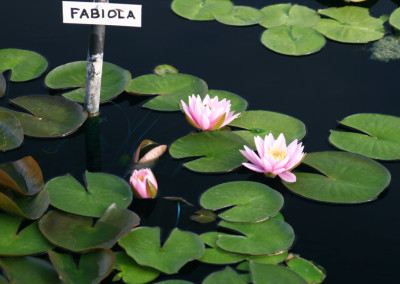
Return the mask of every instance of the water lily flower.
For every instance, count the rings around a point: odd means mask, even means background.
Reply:
[[[234,111],[230,111],[231,105],[230,100],[222,99],[224,100],[219,101],[217,96],[211,99],[207,93],[203,101],[199,95],[193,95],[189,97],[189,107],[182,99],[181,102],[182,106],[185,113],[186,118],[191,125],[203,131],[216,130],[228,124],[240,115],[240,113],[234,114]]]
[[[298,143],[297,139],[291,142],[289,146],[286,146],[286,141],[284,135],[281,133],[276,141],[271,132],[268,136],[267,134],[264,139],[258,136],[254,137],[254,139],[258,155],[252,150],[246,146],[244,146],[245,150],[238,150],[252,163],[243,163],[243,165],[251,170],[258,172],[263,173],[269,177],[274,177],[277,175],[283,180],[287,182],[296,182],[296,176],[292,173],[290,171],[301,163],[305,156],[303,152],[304,147],[302,143]]]
[[[145,199],[153,198],[157,195],[158,185],[154,175],[151,170],[152,169],[146,168],[138,170],[134,170],[130,178],[130,184],[133,191],[136,196],[140,198]]]

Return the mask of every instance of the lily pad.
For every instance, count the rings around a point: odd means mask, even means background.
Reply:
[[[321,19],[315,28],[317,30],[328,38],[336,41],[348,43],[365,43],[377,40],[383,37],[385,33],[385,30],[383,24],[385,20],[384,18],[375,18],[370,16],[367,8],[352,6],[347,6],[343,7],[337,8],[336,7],[320,10],[317,11],[320,14],[328,17],[332,19]]]
[[[21,218],[8,215],[4,214],[0,214],[0,256],[22,256],[36,254],[44,252],[54,247],[51,243],[49,243],[39,230],[37,221],[20,230],[19,229],[23,220]]]
[[[398,9],[394,10],[390,16],[389,21],[390,24],[397,29],[400,29],[400,8],[396,8]]]
[[[44,260],[39,258],[31,257],[23,257],[21,258],[4,258],[0,259],[0,265],[5,272],[10,283],[17,284],[35,283],[36,284],[61,284],[63,283],[59,278],[55,270],[51,264]]]
[[[336,131],[331,130],[331,134],[329,139],[332,144],[340,149],[350,152],[357,153],[374,159],[389,160],[396,160],[400,159],[400,118],[388,115],[368,113],[350,115],[338,123],[360,131],[366,134],[350,132]]]
[[[260,136],[263,138],[270,133],[272,133],[274,137],[278,137],[280,133],[283,133],[287,142],[290,142],[296,139],[300,140],[306,135],[306,129],[304,124],[300,120],[280,113],[259,110],[257,111],[246,111],[239,117],[229,124],[229,125],[249,130],[247,131],[234,131],[234,133],[240,136],[245,140],[247,145],[251,145],[254,150],[255,146],[254,141],[254,136]]]
[[[32,197],[22,196],[9,189],[0,189],[0,209],[15,215],[34,220],[40,218],[46,211],[49,205],[50,201],[50,196],[48,192],[42,191],[36,195]]]
[[[26,96],[17,98],[10,101],[14,104],[30,112],[31,114],[14,111],[6,108],[0,107],[0,111],[8,112],[15,115],[19,120],[24,130],[24,134],[28,136],[49,138],[47,137],[60,137],[68,135],[75,131],[83,124],[87,117],[87,113],[83,109],[83,107],[75,103],[60,97],[39,95],[37,96]]]
[[[32,51],[17,49],[0,49],[0,74],[7,70],[13,70],[10,79],[11,81],[18,82],[27,81],[38,77],[46,71],[48,65],[47,61],[44,57],[37,53]]]
[[[295,172],[297,179],[296,183],[289,183],[283,182],[286,187],[295,193],[307,198],[319,201],[335,203],[359,203],[371,201],[377,197],[389,184],[391,178],[388,170],[377,162],[368,158],[356,154],[341,152],[330,151],[324,152],[309,153],[302,162],[321,173],[307,173]]]
[[[126,91],[133,94],[142,95],[159,95],[144,104],[143,107],[155,110],[164,111],[176,111],[180,110],[180,100],[186,100],[190,95],[194,94],[202,96],[202,97],[206,95],[208,88],[206,83],[202,80],[193,76],[179,73],[177,74],[171,73],[164,76],[153,74],[140,76],[130,81],[126,88]]]
[[[262,264],[250,262],[250,266],[251,276],[254,284],[272,284],[276,283],[295,284],[307,284],[307,281],[298,274],[291,270],[283,266],[270,264]]]
[[[194,283],[189,281],[183,280],[167,280],[163,281],[154,283],[155,284],[192,284]]]
[[[281,252],[274,254],[259,256],[251,256],[247,258],[247,259],[257,263],[270,264],[278,264],[284,261],[287,257],[289,253],[287,252],[289,251],[284,251],[282,252]]]
[[[247,181],[237,181],[220,184],[207,190],[200,198],[200,205],[206,209],[217,210],[228,207],[230,208],[217,216],[227,221],[236,222],[258,222],[269,218],[277,214],[281,209],[283,205],[283,198],[281,194],[266,185],[260,183]]]
[[[9,284],[9,283],[5,277],[1,275],[0,276],[0,284]]]
[[[24,136],[23,129],[18,119],[13,115],[9,113],[5,112],[0,112],[0,151],[6,151],[17,148],[22,144]]]
[[[212,211],[204,209],[201,209],[197,211],[191,216],[190,215],[190,219],[199,223],[210,223],[216,220],[216,216]]]
[[[206,277],[202,283],[205,284],[228,283],[235,284],[246,284],[247,282],[237,273],[231,268],[230,267],[226,267],[226,268],[220,271],[215,272]]]
[[[48,253],[50,259],[60,277],[65,284],[93,284],[98,283],[110,274],[113,268],[115,261],[114,253],[108,249],[103,249],[101,250],[95,250],[84,253],[80,256],[79,265],[75,262],[72,255],[68,254],[58,253],[50,250]]]
[[[259,24],[264,27],[267,28],[277,27],[283,25],[291,26],[308,27],[313,27],[319,22],[320,18],[319,14],[316,11],[305,6],[297,5],[293,5],[289,3],[284,4],[278,4],[267,6],[261,9],[261,12],[266,16]]]
[[[171,5],[172,10],[178,15],[184,18],[192,20],[205,21],[214,20],[213,14],[227,13],[233,7],[233,3],[229,0],[174,0]]]
[[[216,264],[230,264],[239,262],[244,260],[247,257],[244,255],[228,252],[218,247],[216,243],[220,235],[227,235],[229,234],[218,232],[208,232],[199,236],[205,244],[211,248],[205,248],[205,253],[197,260],[205,263]]]
[[[239,232],[244,235],[220,235],[217,241],[217,245],[224,250],[237,253],[256,255],[263,255],[275,253],[287,250],[292,246],[294,239],[294,233],[292,227],[285,222],[275,218],[271,218],[258,223],[236,223],[224,221],[219,222],[219,226]]]
[[[258,23],[264,19],[265,15],[259,10],[251,7],[245,6],[233,6],[230,10],[224,13],[213,13],[214,16],[217,21],[223,24],[235,26],[245,26],[254,25]]]
[[[178,272],[180,268],[184,266],[188,262],[198,258],[202,256],[204,252],[204,245],[199,236],[191,232],[182,231],[176,228],[171,233],[169,237],[163,245],[160,244],[160,228],[141,227],[131,231],[120,239],[118,244],[125,249],[128,255],[135,259],[136,262],[142,265],[154,268],[167,274],[173,274]]]
[[[90,218],[63,214],[56,211],[52,211],[43,216],[39,222],[39,227],[44,236],[54,244],[61,247],[75,252],[99,248],[112,248],[120,237],[139,224],[139,217],[133,212],[126,209],[120,209],[113,203],[107,210],[99,220],[93,226],[93,219]]]
[[[287,266],[301,276],[310,284],[315,284],[322,283],[326,277],[326,273],[319,267],[313,263],[298,256],[293,256],[288,260],[286,262]]]
[[[230,132],[217,131],[207,132],[192,133],[174,142],[170,147],[169,152],[173,158],[202,157],[192,161],[185,163],[184,166],[191,170],[198,172],[223,172],[230,171],[240,166],[246,159],[240,154],[239,150],[246,142],[240,137]]]
[[[19,160],[13,162],[2,164],[0,166],[0,185],[13,190],[23,195],[31,196],[36,194],[43,188],[44,184],[42,172],[38,164],[30,155]]]
[[[283,25],[271,28],[263,32],[261,39],[262,44],[268,48],[278,53],[288,55],[298,56],[311,54],[316,52],[323,48],[326,42],[325,38],[318,32],[312,28],[297,26],[290,26]]]
[[[225,98],[226,99],[231,101],[231,111],[235,111],[235,113],[237,113],[242,112],[246,110],[248,105],[247,101],[241,97],[233,93],[227,91],[221,90],[208,90],[208,95],[209,93],[210,98],[217,96],[220,101]],[[187,104],[188,102],[188,97],[184,100]]]
[[[68,99],[76,102],[83,103],[85,99],[85,92],[87,61],[76,61],[59,66],[48,73],[45,79],[45,83],[48,88],[55,89],[66,89],[75,88],[75,90],[64,93],[63,96]],[[123,92],[126,86],[131,79],[131,75],[129,71],[118,66],[104,61],[103,65],[101,87],[100,102],[105,102],[113,99]]]
[[[1,72],[0,74],[0,98],[4,97],[4,95],[6,91],[6,81],[4,76]]]
[[[160,76],[165,76],[166,74],[175,73],[179,73],[177,69],[171,65],[163,64],[164,65],[159,65],[154,68],[154,73]]]
[[[164,153],[167,149],[167,145],[160,145],[157,143],[153,141],[145,139],[141,142],[139,146],[136,150],[133,159],[134,168],[136,169],[141,168],[151,168],[154,164]]]
[[[61,210],[83,216],[98,217],[102,216],[109,206],[114,202],[120,208],[127,208],[132,201],[133,196],[132,191],[128,183],[122,179],[116,176],[104,173],[92,173],[85,171],[86,190],[75,178],[68,174],[67,175],[55,178],[46,183],[45,188],[50,194],[50,204],[55,207]]]
[[[114,276],[113,281],[123,280],[124,283],[131,284],[139,284],[146,283],[150,282],[158,277],[160,273],[159,271],[144,267],[137,264],[135,260],[128,256],[125,252],[120,251],[115,253],[116,258],[116,262],[114,268],[120,272]]]

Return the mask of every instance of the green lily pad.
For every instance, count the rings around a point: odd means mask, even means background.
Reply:
[[[397,29],[400,29],[400,8],[398,8],[394,10],[390,16],[389,21],[390,24]]]
[[[45,188],[50,194],[50,204],[55,207],[61,210],[83,216],[98,217],[102,216],[109,206],[114,202],[120,208],[127,208],[132,201],[133,196],[132,191],[128,183],[122,179],[116,176],[104,173],[92,173],[85,171],[86,189],[73,177],[69,174],[55,178],[46,183]]]
[[[239,117],[229,124],[229,125],[249,130],[247,131],[234,131],[234,133],[240,136],[245,140],[247,145],[250,145],[254,150],[255,146],[254,141],[254,136],[260,136],[263,138],[270,133],[272,133],[274,137],[278,137],[280,133],[284,134],[285,138],[288,143],[296,139],[300,140],[306,135],[306,129],[304,124],[299,120],[289,116],[279,113],[260,110],[256,111],[246,111]]]
[[[163,64],[164,65],[159,65],[154,68],[154,73],[160,76],[164,76],[171,73],[179,73],[177,69],[171,65]]]
[[[208,90],[208,93],[211,99],[217,95],[220,102],[224,98],[231,101],[231,111],[235,111],[235,113],[237,113],[242,112],[246,110],[248,105],[247,101],[241,97],[233,93],[227,91],[221,90]],[[184,101],[188,104],[188,99],[187,97]]]
[[[164,111],[176,111],[180,110],[181,100],[186,100],[190,95],[194,94],[202,96],[202,97],[206,95],[208,88],[206,83],[202,80],[193,76],[179,73],[177,74],[171,73],[164,76],[153,74],[140,76],[131,80],[127,86],[126,91],[133,94],[142,95],[159,95],[144,104],[143,107],[155,110]]]
[[[254,284],[272,284],[276,283],[295,284],[307,284],[307,281],[298,274],[291,270],[283,266],[270,264],[262,264],[250,262],[250,267],[251,275]]]
[[[197,260],[205,263],[216,264],[230,264],[239,262],[244,260],[247,257],[244,255],[228,252],[218,247],[216,243],[220,235],[227,235],[229,234],[218,232],[208,232],[199,236],[205,244],[211,248],[205,248],[205,253],[199,258]]]
[[[235,26],[246,26],[253,25],[257,24],[264,19],[265,15],[259,10],[251,7],[245,6],[233,6],[230,10],[224,13],[214,13],[214,16],[217,21],[223,24]]]
[[[110,274],[113,268],[115,261],[114,253],[108,249],[103,249],[99,250],[95,250],[83,253],[80,257],[79,264],[77,265],[73,258],[73,256],[69,254],[57,253],[50,250],[48,253],[50,259],[60,277],[65,284],[93,284],[98,283]]]
[[[9,284],[9,283],[5,277],[1,275],[0,276],[0,284]]]
[[[274,254],[258,256],[251,256],[247,258],[247,259],[256,263],[269,264],[278,264],[284,261],[287,257],[289,253],[287,252],[289,251],[285,251]]]
[[[23,219],[16,217],[4,214],[0,214],[0,256],[22,256],[36,254],[44,252],[54,247],[53,245],[46,240],[39,230],[37,221],[31,224],[19,231]]]
[[[60,97],[39,95],[41,96],[26,96],[17,98],[10,101],[14,104],[30,112],[31,114],[14,111],[6,108],[0,107],[0,111],[4,111],[15,115],[19,120],[24,130],[24,134],[28,136],[49,138],[47,137],[60,137],[68,135],[75,131],[83,124],[87,117],[87,113],[83,109],[83,107],[75,103]]]
[[[266,185],[260,183],[247,181],[236,181],[220,184],[209,189],[200,197],[200,205],[206,209],[217,210],[228,207],[231,208],[218,215],[221,218],[227,221],[234,222],[258,222],[269,218],[277,214],[281,209],[283,205],[283,198],[281,194]]]
[[[39,222],[39,227],[44,236],[50,241],[56,245],[75,252],[99,248],[111,248],[117,241],[120,237],[139,224],[139,217],[133,212],[126,209],[120,209],[113,203],[107,210],[99,220],[93,226],[93,219],[85,217],[63,214],[56,211],[52,211],[43,216]]]
[[[30,155],[19,160],[13,162],[2,164],[0,166],[0,185],[13,190],[23,195],[29,196],[36,195],[43,188],[44,184],[42,172],[38,164]]]
[[[318,10],[319,14],[327,16],[332,19],[321,19],[315,28],[317,30],[328,38],[336,41],[348,43],[365,43],[377,40],[383,37],[385,33],[385,30],[383,24],[386,19],[371,17],[367,8],[352,6],[344,6],[346,7],[322,9],[324,10]]]
[[[49,205],[50,201],[50,196],[48,192],[42,191],[36,195],[32,197],[22,196],[9,189],[0,189],[0,209],[15,215],[34,220],[40,218],[46,211]]]
[[[178,272],[180,268],[184,266],[188,262],[198,258],[202,256],[204,252],[204,245],[199,236],[191,232],[182,231],[176,228],[171,233],[169,237],[161,247],[160,242],[160,228],[141,227],[131,231],[120,239],[118,244],[125,249],[128,255],[135,259],[136,262],[142,265],[154,268],[167,274],[173,274]]]
[[[0,112],[0,151],[6,151],[17,148],[22,144],[24,136],[23,129],[18,119],[13,115],[9,113],[5,112]]]
[[[194,283],[189,281],[183,280],[165,280],[167,281],[163,281],[154,283],[155,284],[192,284]]]
[[[160,273],[159,271],[144,267],[137,264],[135,260],[128,256],[125,252],[120,251],[115,253],[116,258],[116,262],[114,268],[120,272],[114,276],[113,281],[118,281],[122,279],[124,283],[131,284],[137,284],[146,283],[150,282],[158,277]]]
[[[296,26],[290,26],[283,25],[271,28],[263,32],[261,39],[262,44],[268,48],[278,53],[287,55],[298,56],[311,54],[316,52],[323,48],[326,42],[325,38],[318,32],[312,28]]]
[[[332,144],[340,149],[350,152],[357,153],[374,159],[389,160],[396,160],[400,159],[400,118],[392,116],[379,114],[367,113],[350,115],[338,123],[360,131],[366,134],[338,131],[332,131],[329,139]]]
[[[47,61],[44,57],[37,53],[32,51],[17,49],[0,49],[0,74],[7,70],[13,70],[10,79],[11,81],[18,82],[27,81],[38,77],[46,71],[48,65]]]
[[[264,20],[259,23],[262,27],[268,28],[277,27],[283,25],[291,26],[308,27],[313,27],[319,22],[320,18],[319,14],[316,11],[305,6],[297,5],[293,5],[289,3],[284,4],[278,4],[267,6],[261,9],[261,11],[265,16]]]
[[[365,157],[350,153],[342,152],[329,151],[325,152],[309,153],[303,161],[303,163],[313,168],[321,173],[305,173],[295,172],[297,179],[296,183],[289,183],[283,182],[286,187],[295,193],[307,198],[319,201],[335,203],[360,203],[370,201],[374,199],[389,185],[391,177],[389,171],[384,167],[375,161]]]
[[[75,102],[83,103],[85,99],[85,92],[87,61],[76,61],[59,66],[48,73],[45,79],[45,83],[48,88],[55,89],[67,89],[74,88],[76,89],[63,94],[64,97]],[[105,102],[113,99],[123,92],[126,86],[131,79],[131,75],[129,71],[118,66],[104,61],[103,65],[101,87],[100,102]]]
[[[246,284],[247,282],[237,273],[231,268],[230,267],[226,267],[226,268],[220,271],[215,272],[206,277],[202,283],[203,284],[213,284],[221,283],[242,284]]]
[[[301,276],[310,284],[315,284],[322,283],[326,277],[326,273],[319,267],[313,263],[298,256],[293,256],[293,257],[286,261],[287,266],[292,270]]]
[[[18,258],[4,258],[0,259],[0,265],[5,272],[10,283],[17,284],[35,283],[36,284],[61,284],[63,283],[59,278],[53,266],[46,261],[42,259],[31,257],[22,257]]]
[[[229,0],[174,0],[171,5],[172,10],[178,15],[182,17],[187,19],[201,21],[205,21],[214,20],[213,14],[227,13],[233,6],[233,3]]]
[[[275,218],[271,218],[258,223],[236,223],[224,221],[219,222],[219,226],[239,232],[244,235],[220,235],[217,241],[217,245],[224,250],[237,253],[256,255],[263,255],[276,253],[287,250],[290,248],[294,240],[294,233],[292,227],[285,222]]]
[[[192,133],[174,142],[170,147],[169,151],[171,156],[175,158],[202,157],[192,161],[185,163],[184,166],[191,170],[198,172],[221,172],[230,171],[240,166],[246,159],[240,154],[239,149],[241,149],[246,142],[240,137],[230,132],[216,131],[204,132]]]

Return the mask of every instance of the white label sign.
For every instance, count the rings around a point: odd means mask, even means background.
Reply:
[[[142,5],[119,4],[109,3],[79,2],[69,1],[63,1],[63,23],[78,24],[101,25],[126,26],[133,27],[141,27],[141,19]]]

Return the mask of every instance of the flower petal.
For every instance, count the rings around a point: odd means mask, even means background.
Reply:
[[[295,174],[294,174],[289,171],[285,171],[285,172],[279,174],[279,177],[283,180],[287,182],[294,183],[292,182],[296,182],[296,178]]]

